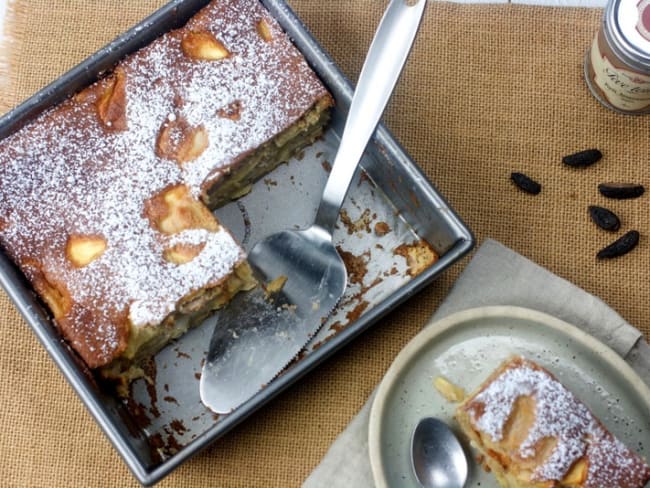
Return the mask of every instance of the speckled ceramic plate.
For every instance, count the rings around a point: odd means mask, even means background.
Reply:
[[[574,326],[546,314],[525,308],[500,306],[470,309],[449,316],[428,326],[403,349],[392,364],[379,387],[371,409],[369,429],[369,448],[373,476],[378,487],[400,487],[419,486],[410,466],[410,440],[413,428],[422,416],[435,416],[445,421],[458,433],[458,426],[453,417],[455,405],[444,399],[433,386],[433,379],[441,375],[471,393],[504,360],[513,355],[522,355],[549,369],[596,414],[611,431],[627,445],[645,457],[650,457],[650,390],[640,378],[614,351]],[[467,487],[498,487],[493,476],[479,468],[467,443],[463,440],[470,462],[470,474]]]

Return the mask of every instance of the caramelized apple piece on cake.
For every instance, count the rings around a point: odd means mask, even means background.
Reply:
[[[189,229],[203,229],[215,231],[220,227],[214,216],[199,200],[192,197],[187,186],[183,185],[177,185],[168,188],[145,202],[145,214],[149,219],[153,227],[165,234],[174,234]]]
[[[127,102],[126,97],[126,75],[124,71],[120,69],[116,69],[114,74],[110,77],[103,81],[105,85],[104,91],[100,96],[96,103],[98,116],[106,128],[117,130],[127,130],[126,107]]]
[[[181,164],[195,160],[206,150],[209,144],[209,139],[207,131],[203,125],[194,127],[190,125],[182,118],[178,118],[174,116],[167,120],[161,127],[156,144],[156,155],[162,158],[169,159]]]
[[[92,235],[78,235],[77,234],[69,236],[66,246],[66,256],[71,263],[76,267],[81,268],[89,264],[101,256],[106,249],[107,245],[106,241],[102,236]]]
[[[215,37],[211,33],[204,31],[199,32],[195,31],[191,31],[186,33],[181,42],[181,47],[186,56],[197,60],[214,61],[223,59],[229,57],[230,53],[223,43]]]

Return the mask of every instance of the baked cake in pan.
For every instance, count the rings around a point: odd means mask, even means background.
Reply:
[[[35,119],[19,131],[0,142],[0,240],[6,252],[17,263],[51,311],[58,328],[89,367],[126,382],[140,371],[132,365],[152,354],[228,301],[235,293],[255,285],[241,247],[208,210],[249,191],[251,183],[321,135],[333,99],[276,22],[257,0],[218,0],[201,9],[183,28],[169,32],[120,62],[108,76]]]
[[[650,479],[650,465],[615,438],[587,407],[559,382],[550,372],[531,361],[520,357],[515,357],[501,365],[478,389],[457,408],[456,417],[464,431],[482,455],[487,469],[493,472],[501,486],[509,488],[643,488]]]

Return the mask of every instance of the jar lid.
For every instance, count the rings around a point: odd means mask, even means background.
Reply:
[[[605,32],[611,46],[616,52],[619,58],[631,67],[639,71],[650,73],[650,0],[610,0],[605,13],[605,23],[609,25]]]

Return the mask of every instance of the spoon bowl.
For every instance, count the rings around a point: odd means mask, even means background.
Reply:
[[[465,485],[468,475],[468,462],[464,451],[456,436],[446,424],[437,418],[428,417],[420,420],[413,432],[411,446],[411,454],[412,468],[419,483],[426,488],[461,488]]]

